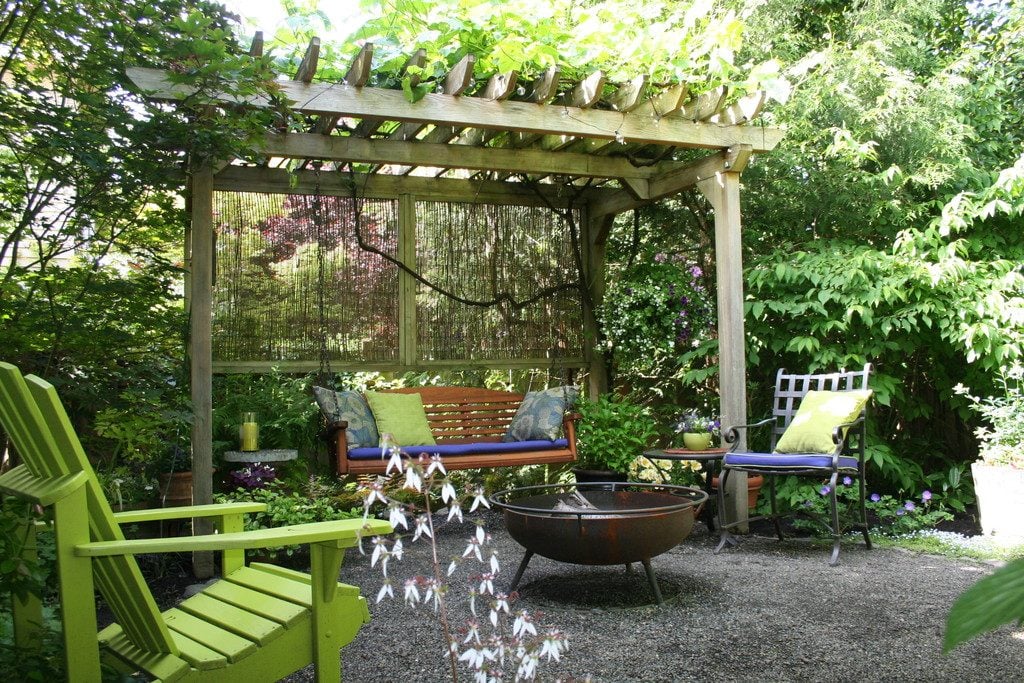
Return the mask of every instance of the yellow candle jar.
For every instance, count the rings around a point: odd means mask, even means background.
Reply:
[[[259,429],[255,412],[244,412],[242,419],[242,423],[239,430],[241,451],[255,451],[259,449],[258,442],[258,437]]]

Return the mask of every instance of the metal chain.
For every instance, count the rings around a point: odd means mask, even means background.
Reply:
[[[331,369],[327,338],[328,334],[328,322],[326,298],[326,261],[325,250],[326,232],[323,211],[323,196],[321,192],[321,172],[322,162],[313,162],[315,179],[313,203],[313,219],[316,232],[317,246],[316,250],[317,266],[317,296],[319,339],[319,366],[318,383],[334,388],[334,377]]]

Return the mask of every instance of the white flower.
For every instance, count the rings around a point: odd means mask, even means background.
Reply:
[[[494,575],[489,573],[485,573],[481,575],[481,579],[478,590],[480,594],[491,595],[494,593],[494,588],[493,583]]]
[[[484,649],[471,648],[464,651],[459,657],[459,661],[465,661],[472,669],[479,669],[483,666],[485,659]]]
[[[429,519],[425,514],[421,514],[416,519],[416,524],[413,541],[417,540],[422,535],[433,539],[429,524]]]
[[[493,550],[490,559],[490,568],[492,573],[496,574],[500,572],[500,568],[497,553]]]
[[[450,504],[447,519],[450,522],[453,518],[457,518],[460,523],[464,522],[463,521],[463,517],[461,507],[457,501],[454,501]]]
[[[396,538],[391,551],[391,554],[395,559],[400,561],[402,559],[404,548],[401,538],[397,537]]]
[[[556,631],[549,631],[546,635],[543,642],[539,657],[547,656],[549,662],[552,658],[556,661],[560,661],[560,655],[565,646],[565,642]]]
[[[383,484],[384,480],[382,477],[378,477],[377,479],[366,486],[363,490],[368,491],[368,495],[364,501],[364,511],[369,509],[369,508],[376,500],[384,503],[388,502],[386,498],[383,494]]]
[[[423,599],[424,603],[432,601],[435,612],[439,609],[439,604],[441,588],[436,579],[432,578],[429,578],[425,580],[426,588]]]
[[[527,653],[522,659],[516,674],[516,680],[533,680],[536,676],[539,659],[535,653]]]
[[[522,637],[527,633],[536,637],[537,632],[529,613],[524,610],[518,613],[513,625],[513,636]]]
[[[450,480],[446,478],[442,483],[441,492],[441,498],[444,503],[457,499],[457,492]]]
[[[417,466],[409,466],[405,469],[406,479],[403,488],[422,492],[423,488],[423,483],[421,475],[421,469]]]
[[[494,610],[508,614],[510,613],[510,607],[507,594],[503,593],[497,593],[495,596]]]
[[[390,456],[385,474],[390,475],[393,469],[398,473],[402,473],[404,468],[403,460],[401,450],[397,447],[392,447],[389,449]]]
[[[446,475],[447,473],[439,454],[435,454],[431,456],[429,464],[426,471],[426,476],[431,476],[436,471],[440,471],[440,473]]]
[[[470,538],[462,557],[467,557],[472,554],[476,557],[478,561],[483,562],[480,547],[480,542],[475,538]]]
[[[408,530],[408,524],[405,513],[400,503],[394,501],[389,504],[389,521],[393,528],[397,529],[400,526]]]
[[[467,620],[467,634],[463,642],[463,644],[474,641],[478,646],[481,642],[478,622],[474,619]]]
[[[377,562],[386,552],[386,542],[384,538],[380,536],[375,536],[371,541],[374,547],[371,559],[371,567],[375,566]]]
[[[416,606],[420,600],[420,594],[417,585],[417,580],[414,578],[410,578],[405,581],[404,588],[404,601],[411,606]]]
[[[392,585],[389,579],[385,579],[376,597],[376,602],[379,603],[386,597],[394,598],[394,594],[393,590]]]
[[[479,486],[476,490],[474,498],[470,508],[470,512],[474,512],[481,503],[486,508],[490,508],[489,502],[486,499],[483,488]]]

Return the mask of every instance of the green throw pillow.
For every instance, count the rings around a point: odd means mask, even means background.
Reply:
[[[854,421],[872,395],[872,390],[838,391],[813,391],[808,391],[802,400],[796,414],[776,445],[775,453],[831,453],[836,449],[832,439],[832,434],[836,426]]]
[[[379,434],[390,433],[399,446],[409,446],[436,445],[429,426],[420,394],[366,392],[366,399],[374,416]]]

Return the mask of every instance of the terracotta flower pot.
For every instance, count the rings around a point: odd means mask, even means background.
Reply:
[[[192,474],[190,470],[171,473],[163,473],[159,475],[160,490],[159,495],[164,507],[188,506],[192,504],[193,485]]]
[[[760,490],[764,482],[764,477],[761,475],[755,475],[747,474],[748,501],[748,508],[752,508],[756,507],[757,502]],[[712,489],[717,490],[719,478],[717,476],[712,478]]]

